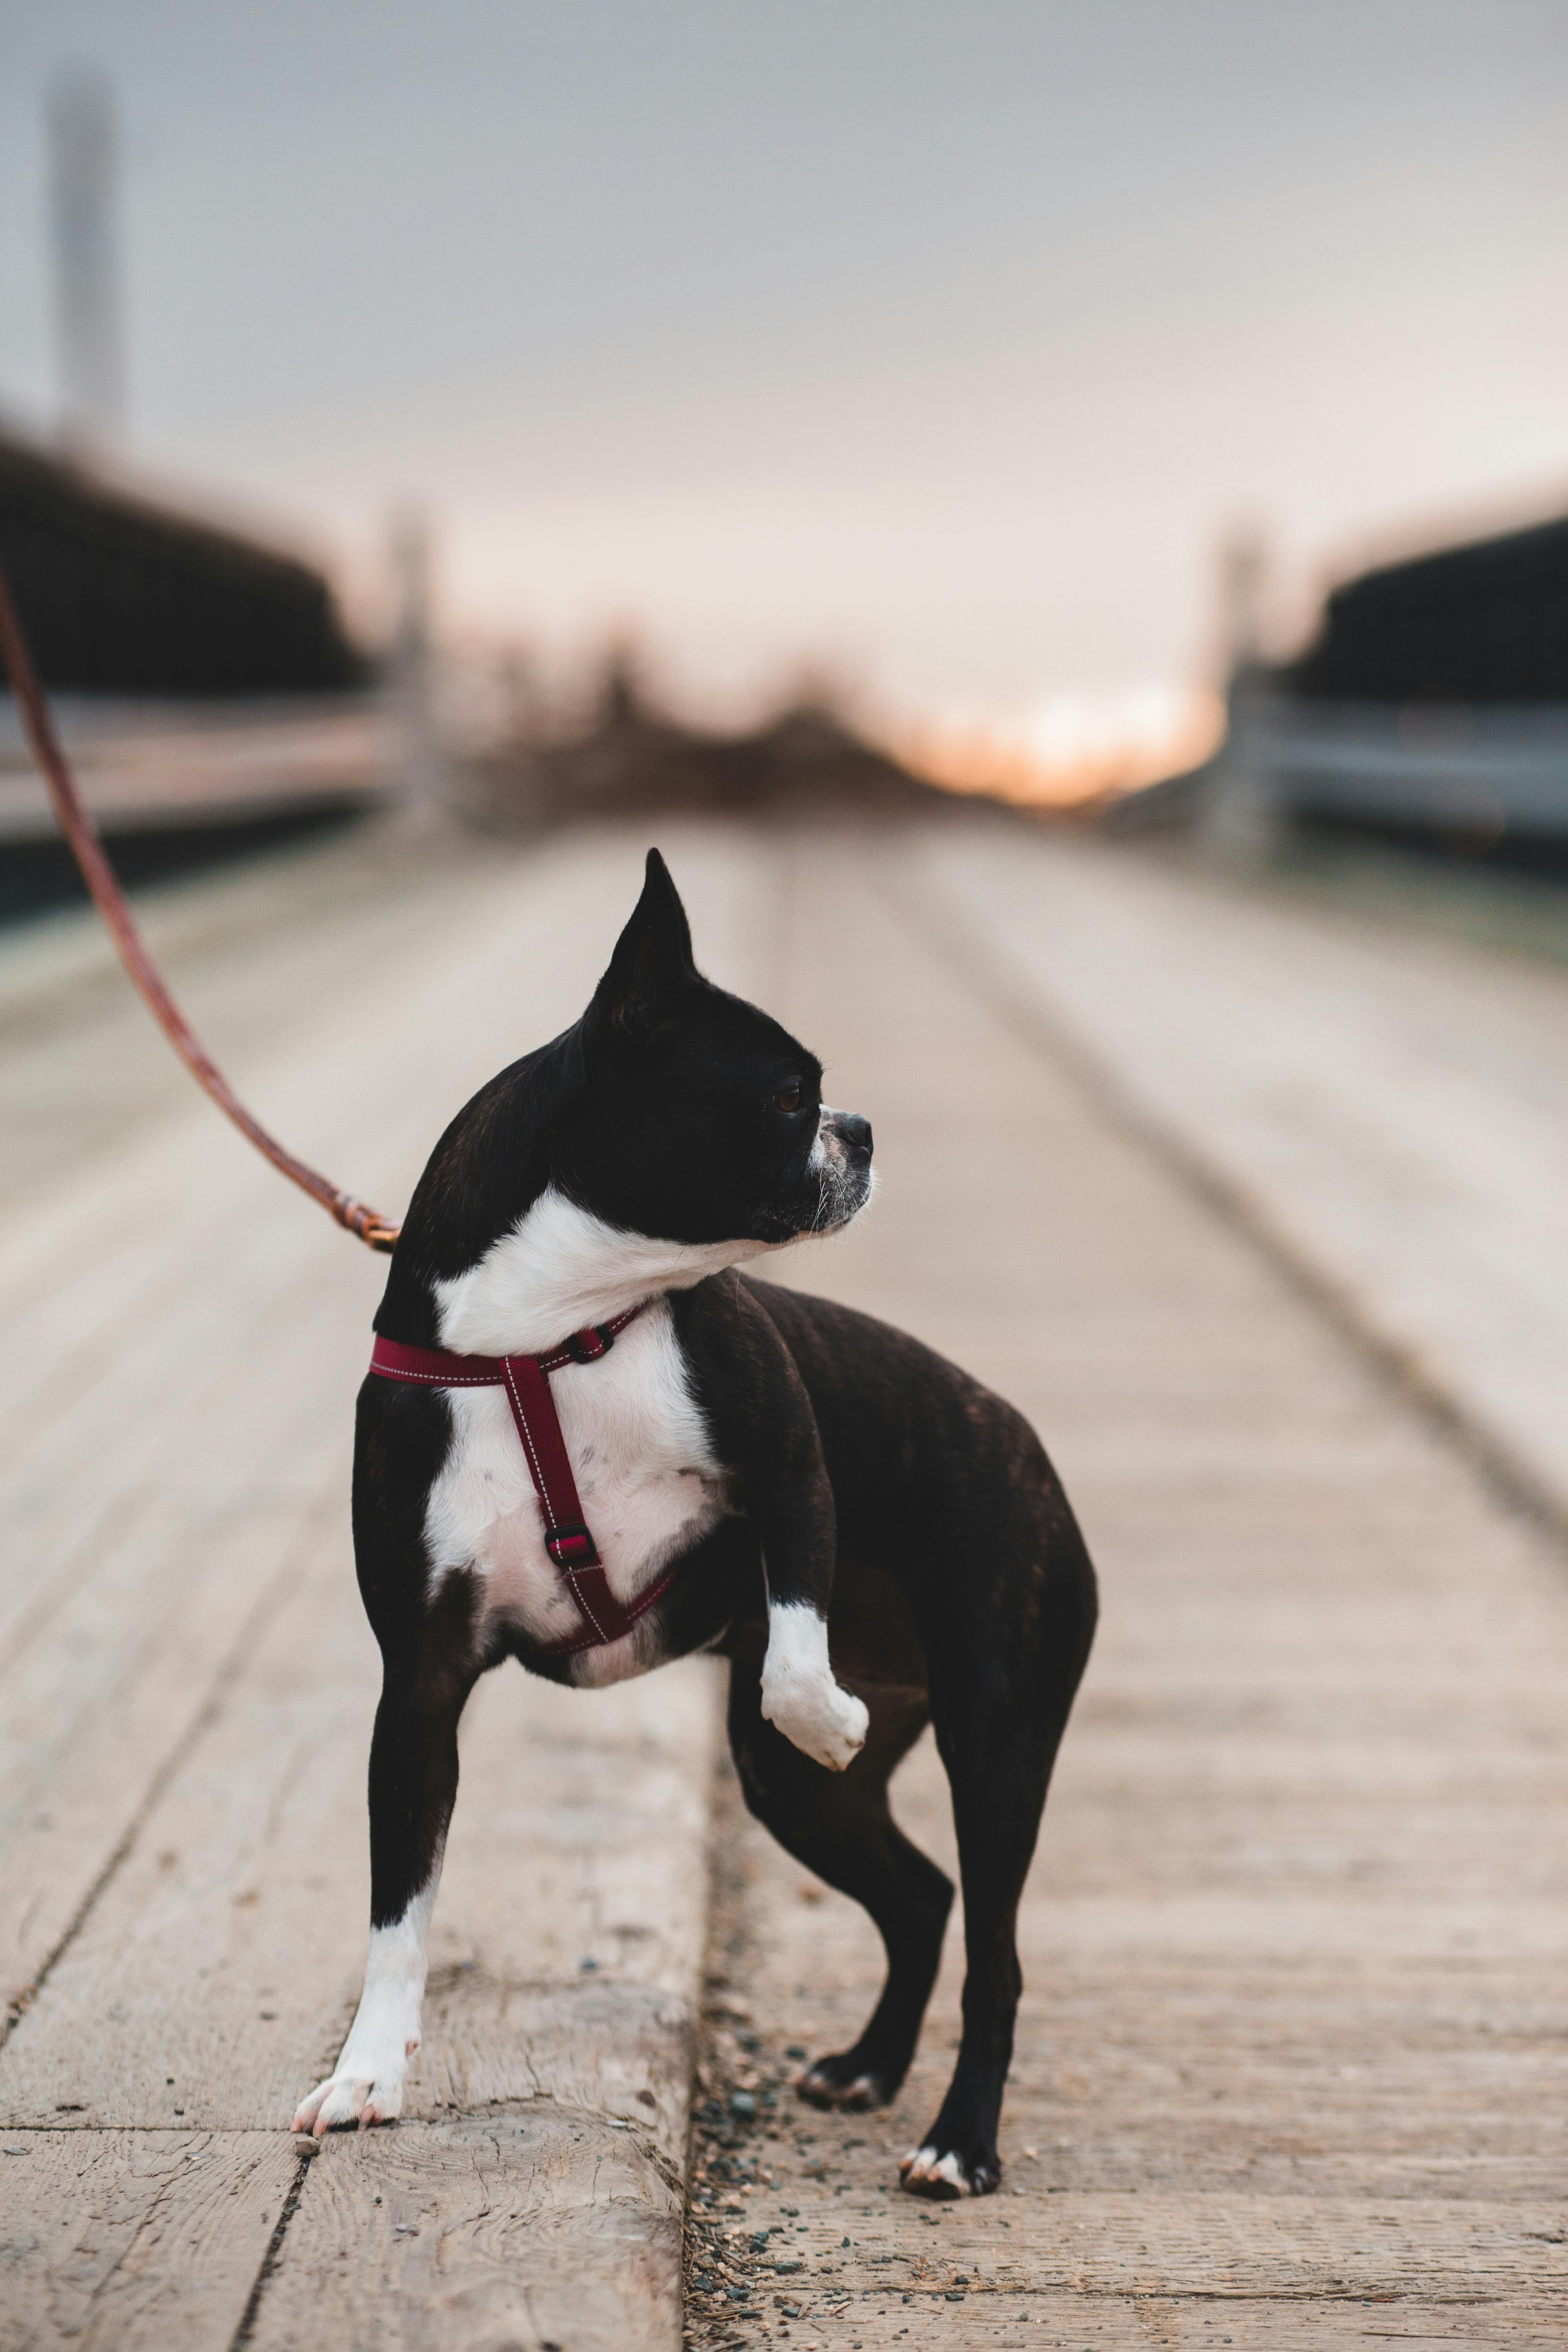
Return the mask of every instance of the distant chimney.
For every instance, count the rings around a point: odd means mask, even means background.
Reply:
[[[393,706],[402,718],[401,781],[405,798],[429,807],[441,801],[448,786],[447,764],[440,728],[440,671],[433,633],[433,532],[428,514],[418,505],[405,504],[391,517],[388,549],[395,604],[395,631],[389,650]]]
[[[60,433],[67,444],[89,451],[113,444],[124,430],[124,386],[117,235],[118,148],[113,92],[106,74],[83,66],[62,75],[50,94],[47,121]]]
[[[1262,658],[1265,604],[1268,585],[1268,547],[1262,525],[1249,520],[1234,525],[1222,542],[1219,560],[1220,628],[1226,674],[1233,677],[1256,667]]]

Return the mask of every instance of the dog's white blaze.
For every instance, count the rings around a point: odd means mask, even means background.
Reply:
[[[690,1287],[717,1272],[786,1245],[746,1239],[689,1245],[616,1229],[550,1186],[510,1231],[496,1241],[472,1269],[435,1283],[441,1345],[457,1351],[494,1355],[546,1352],[574,1331],[608,1319],[659,1292]]]
[[[627,1605],[724,1513],[724,1482],[688,1381],[668,1304],[659,1297],[597,1362],[565,1366],[551,1375],[552,1391],[582,1503],[613,1593]],[[764,1254],[770,1244],[742,1241],[692,1246],[620,1232],[550,1189],[472,1270],[437,1285],[441,1344],[460,1351],[496,1354],[546,1351],[575,1329],[600,1323],[664,1290],[689,1287],[728,1265]],[[542,1548],[542,1515],[504,1391],[448,1391],[454,1441],[426,1504],[426,1539],[433,1583],[456,1570],[473,1569],[483,1580],[482,1607],[547,1642],[581,1630],[567,1584]],[[596,1686],[643,1672],[658,1663],[652,1631],[642,1624],[616,1642],[583,1652],[573,1663],[574,1680]]]
[[[768,1643],[763,1666],[761,1712],[796,1747],[829,1769],[843,1770],[863,1746],[869,1717],[864,1703],[837,1685],[829,1663],[827,1628],[823,1617],[807,1601],[770,1602]]]
[[[725,1481],[688,1382],[668,1302],[658,1296],[782,1246],[748,1240],[689,1245],[619,1231],[550,1188],[471,1270],[436,1284],[440,1344],[460,1352],[497,1355],[547,1351],[571,1333],[652,1298],[656,1301],[600,1360],[552,1373],[552,1390],[584,1509],[616,1597],[627,1605],[726,1511]],[[473,1570],[482,1579],[484,1614],[501,1614],[542,1642],[568,1637],[581,1625],[565,1580],[543,1550],[542,1512],[504,1391],[448,1391],[454,1441],[427,1501],[425,1535],[433,1586],[456,1570]],[[815,1611],[790,1603],[770,1613],[771,1684],[764,1667],[764,1708],[797,1746],[835,1769],[843,1769],[865,1739],[864,1706],[837,1687],[826,1662],[826,1632]],[[643,1623],[616,1642],[584,1651],[572,1661],[574,1680],[596,1686],[635,1675],[660,1663],[652,1632]],[[777,1619],[809,1618],[816,1633],[786,1631],[775,1648]],[[819,1127],[818,1147],[830,1167],[843,1149]]]
[[[321,2134],[332,2126],[362,2120],[387,2122],[400,2115],[408,2059],[419,2048],[421,2012],[426,1976],[426,1937],[439,1879],[439,1864],[396,1923],[370,1931],[364,1985],[358,2009],[332,2074],[300,2104],[293,2128]]]
[[[564,1366],[549,1377],[584,1510],[615,1596],[626,1605],[724,1514],[726,1486],[688,1381],[668,1303],[658,1299],[594,1364]],[[426,1503],[426,1540],[433,1583],[458,1569],[473,1569],[483,1580],[481,1606],[486,1615],[501,1614],[541,1640],[566,1638],[581,1627],[565,1580],[543,1549],[542,1513],[504,1391],[448,1391],[454,1441]],[[648,1631],[641,1625],[617,1642],[584,1652],[573,1662],[575,1680],[595,1685],[625,1678],[654,1664]]]

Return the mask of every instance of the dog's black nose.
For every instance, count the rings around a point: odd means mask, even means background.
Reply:
[[[873,1146],[872,1128],[869,1121],[858,1114],[840,1113],[836,1122],[839,1135],[845,1143],[852,1149],[863,1150],[869,1159]]]

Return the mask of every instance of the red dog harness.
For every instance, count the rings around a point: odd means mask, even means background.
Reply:
[[[504,1387],[543,1513],[545,1549],[565,1578],[588,1631],[543,1646],[552,1652],[571,1653],[618,1640],[667,1591],[675,1579],[673,1570],[626,1607],[615,1599],[586,1523],[547,1375],[570,1363],[588,1365],[606,1354],[616,1336],[644,1310],[640,1304],[600,1326],[581,1329],[550,1355],[494,1358],[406,1345],[376,1335],[370,1367],[373,1375],[434,1388]]]

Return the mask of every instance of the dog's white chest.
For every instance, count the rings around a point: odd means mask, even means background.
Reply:
[[[668,1303],[661,1299],[622,1333],[607,1355],[592,1364],[565,1366],[550,1375],[551,1389],[584,1509],[615,1596],[628,1604],[725,1509],[722,1476],[686,1376]],[[433,1587],[453,1570],[470,1569],[479,1575],[486,1620],[500,1616],[542,1642],[570,1638],[582,1625],[564,1578],[544,1550],[542,1513],[504,1390],[447,1391],[454,1433],[448,1457],[430,1493],[425,1527]],[[593,1680],[636,1669],[628,1637],[580,1660]]]

